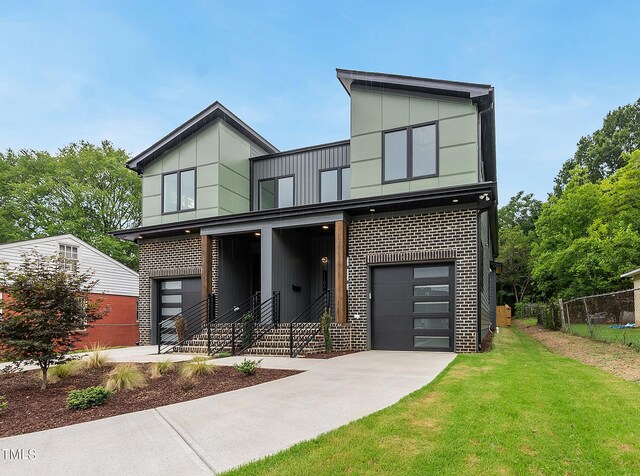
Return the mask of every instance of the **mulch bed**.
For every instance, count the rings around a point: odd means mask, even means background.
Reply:
[[[309,354],[304,355],[304,358],[321,359],[329,359],[358,352],[359,351],[336,351],[327,353],[326,352]]]
[[[115,393],[101,406],[83,410],[67,410],[66,405],[67,391],[103,384],[106,375],[114,365],[110,363],[106,368],[86,370],[79,374],[50,384],[46,390],[40,390],[39,370],[14,374],[0,375],[0,394],[6,397],[9,407],[0,413],[0,438],[64,426],[186,401],[242,388],[290,376],[299,373],[298,371],[273,369],[258,369],[254,376],[245,376],[232,367],[219,366],[212,375],[196,377],[193,384],[186,384],[177,372],[172,372],[155,379],[149,379],[145,387]],[[148,375],[149,364],[140,364],[140,368]]]

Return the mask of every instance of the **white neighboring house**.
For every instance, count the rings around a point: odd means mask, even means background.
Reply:
[[[4,244],[0,244],[0,262],[7,262],[11,268],[18,267],[22,262],[23,254],[34,250],[41,254],[51,256],[57,254],[65,257],[71,266],[76,266],[81,272],[90,272],[97,283],[92,294],[97,295],[112,309],[106,317],[92,325],[81,341],[87,344],[94,343],[110,346],[122,345],[129,346],[138,343],[137,316],[137,302],[139,291],[139,274],[73,235],[61,235]]]

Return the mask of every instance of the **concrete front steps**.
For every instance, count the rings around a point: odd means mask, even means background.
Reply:
[[[290,324],[286,323],[270,330],[264,335],[250,348],[243,354],[254,355],[288,356],[290,352]],[[227,352],[232,352],[231,345],[226,346],[221,350],[219,350],[221,343],[229,341],[231,334],[231,324],[217,324],[212,331],[211,349]],[[207,342],[207,332],[195,336],[185,344],[176,348],[176,352],[201,353],[207,353],[208,349]],[[316,334],[319,324],[302,324],[294,324],[294,330],[297,341]],[[299,355],[319,352],[323,349],[324,343],[321,332],[314,336]]]

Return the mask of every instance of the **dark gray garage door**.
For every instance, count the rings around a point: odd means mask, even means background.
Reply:
[[[427,350],[452,351],[454,344],[454,264],[420,265],[410,265],[377,267],[373,269],[372,310],[372,344],[374,349],[389,350]]]
[[[185,279],[169,279],[160,281],[159,286],[159,312],[160,320],[164,320],[184,311],[197,304],[201,301],[200,278],[187,278]]]

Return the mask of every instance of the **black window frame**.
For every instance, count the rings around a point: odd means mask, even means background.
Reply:
[[[426,178],[439,177],[439,121],[428,122],[395,128],[382,131],[381,136],[382,150],[381,148],[382,162],[382,184],[386,184],[397,183]],[[413,129],[419,128],[432,125],[435,126],[435,173],[423,175],[413,175]],[[385,135],[388,133],[398,132],[401,131],[406,131],[407,145],[407,177],[403,178],[386,180],[385,175],[385,167],[386,163],[385,156]]]
[[[196,167],[192,167],[190,168],[182,169],[161,174],[161,205],[162,215],[170,215],[178,213],[193,211],[197,210],[197,176]],[[181,208],[181,173],[192,171],[194,172],[194,205],[190,208]],[[164,210],[165,201],[164,203],[165,191],[165,181],[164,183],[165,176],[175,174],[177,182],[176,186],[177,190],[177,195],[176,200],[177,210],[168,212]]]
[[[296,183],[295,174],[290,174],[279,176],[266,178],[258,180],[258,211],[262,210],[261,195],[261,183],[267,181],[274,180],[274,200],[275,204],[274,208],[264,209],[267,210],[277,209],[281,208],[280,206],[280,199],[279,180],[289,178],[293,178],[293,193],[292,200],[293,204],[291,206],[296,206]]]
[[[330,202],[322,202],[322,195],[321,197],[322,189],[322,172],[329,172],[335,170],[337,171],[337,201],[341,201],[345,200],[342,196],[342,173],[344,169],[350,169],[350,164],[345,166],[340,166],[323,169],[320,169],[318,173],[318,203],[332,203]]]

